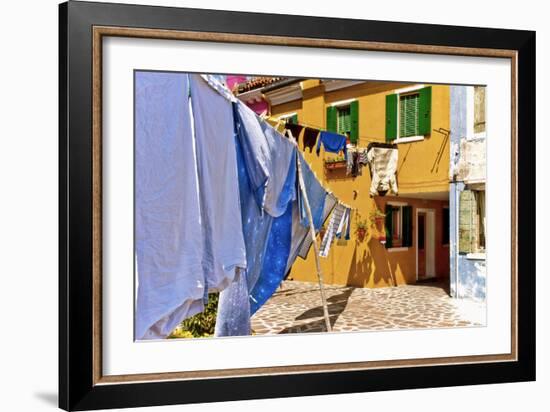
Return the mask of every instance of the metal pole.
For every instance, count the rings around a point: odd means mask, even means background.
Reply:
[[[318,280],[323,309],[324,316],[326,327],[328,332],[332,331],[324,289],[323,282],[323,277],[320,263],[319,252],[312,215],[301,171],[301,164],[300,157],[298,154],[297,156],[298,176],[300,189],[302,194],[305,207],[309,222],[311,238],[312,238],[315,256]]]

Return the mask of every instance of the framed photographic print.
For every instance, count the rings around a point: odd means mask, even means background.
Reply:
[[[523,31],[69,1],[60,5],[60,349],[60,408],[81,410],[535,380],[535,173],[535,32]]]

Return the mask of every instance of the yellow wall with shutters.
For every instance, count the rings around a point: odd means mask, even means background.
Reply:
[[[355,178],[346,175],[345,168],[334,171],[324,171],[324,160],[337,155],[321,151],[319,158],[314,152],[302,152],[323,185],[334,193],[337,198],[357,209],[353,212],[351,238],[345,246],[333,243],[327,258],[321,258],[322,269],[326,283],[367,287],[389,286],[395,284],[414,283],[416,279],[416,220],[413,219],[413,247],[399,251],[389,251],[378,241],[375,226],[369,223],[368,233],[363,242],[359,241],[355,232],[357,220],[369,220],[369,213],[377,208],[383,212],[388,200],[403,202],[413,206],[413,218],[416,214],[417,208],[434,208],[436,213],[435,264],[436,277],[447,277],[449,272],[449,247],[442,245],[442,208],[448,205],[448,200],[424,200],[416,197],[449,191],[449,137],[432,129],[450,129],[450,106],[449,86],[432,85],[431,122],[432,133],[419,142],[399,143],[398,181],[399,197],[369,197],[371,180],[368,168],[363,168],[362,175]],[[412,84],[369,82],[326,93],[323,84],[317,80],[302,81],[303,99],[271,107],[271,116],[275,117],[294,112],[298,114],[298,123],[324,129],[326,122],[326,107],[333,103],[356,98],[359,102],[359,147],[366,147],[370,141],[385,142],[385,96]],[[290,279],[315,282],[317,278],[314,257],[312,248],[305,261],[298,257],[291,270]],[[407,198],[409,193],[416,198]],[[354,189],[358,194],[354,200]]]

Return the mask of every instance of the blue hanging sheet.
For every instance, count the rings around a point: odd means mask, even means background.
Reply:
[[[323,145],[325,151],[334,153],[338,153],[343,150],[344,151],[344,155],[347,159],[347,154],[346,147],[347,143],[346,136],[339,134],[331,132],[325,131],[321,131],[317,144],[316,152],[318,156],[320,152],[321,144]]]
[[[290,250],[292,225],[292,203],[289,203],[284,214],[277,218],[273,221],[264,259],[262,271],[256,284],[250,295],[250,312],[252,316],[274,293],[286,274],[286,268]]]
[[[251,116],[248,108],[234,104],[235,122],[235,142],[236,146],[242,221],[247,260],[247,270],[240,273],[241,278],[237,280],[220,294],[216,324],[215,336],[241,336],[250,334],[250,295],[258,281],[262,283],[267,279],[274,280],[269,275],[274,272],[266,269],[265,260],[272,259],[274,238],[281,239],[280,230],[273,233],[272,227],[275,220],[279,229],[285,220],[286,213],[276,218],[261,209],[265,194],[264,187],[271,192],[268,199],[277,194],[277,201],[270,203],[269,210],[277,212],[281,208],[285,213],[296,198],[295,186],[296,172],[295,163],[296,149],[292,146],[287,160],[279,158],[279,162],[272,159],[264,161],[257,146],[270,139],[270,145],[277,151],[276,145],[285,145],[290,142],[261,127],[256,116]],[[281,147],[278,153],[285,153],[289,146]],[[268,179],[263,177],[264,170],[273,178]],[[281,164],[286,167],[286,171],[280,172]],[[279,193],[273,193],[277,186]],[[258,197],[259,189],[262,194]],[[264,185],[269,181],[271,185]],[[282,180],[282,184],[276,183]]]

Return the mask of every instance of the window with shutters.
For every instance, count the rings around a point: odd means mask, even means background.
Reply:
[[[419,136],[419,93],[414,93],[412,94],[399,95],[399,136],[400,138],[404,137]]]
[[[468,189],[461,192],[459,200],[459,253],[467,254],[474,253],[484,253],[486,248],[485,239],[485,228],[486,224],[485,205],[485,190],[470,190]]]
[[[347,136],[351,144],[359,144],[359,100],[347,100],[340,102],[334,103],[326,108],[326,130],[332,132],[341,134]]]
[[[386,125],[385,129],[386,141],[390,143],[405,143],[423,140],[425,136],[431,134],[431,102],[432,90],[431,86],[426,87],[420,86],[413,86],[413,87],[402,89],[395,93],[386,95]]]

